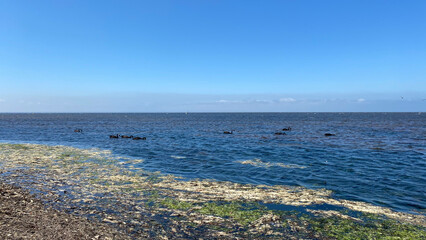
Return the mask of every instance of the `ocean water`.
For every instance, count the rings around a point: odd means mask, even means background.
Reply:
[[[9,114],[0,114],[0,141],[14,143],[35,143],[53,145],[64,145],[85,148],[97,148],[111,150],[114,154],[145,160],[138,165],[143,169],[181,176],[188,179],[197,178],[255,184],[303,186],[310,188],[324,188],[332,190],[335,198],[362,201],[400,211],[425,214],[426,202],[426,113],[188,113],[169,113],[59,114]],[[147,140],[115,139],[108,138],[111,134],[133,135],[147,138]],[[287,127],[293,128],[285,135],[274,135]],[[323,136],[326,132],[337,134],[331,137]],[[73,129],[83,129],[83,133],[75,133]],[[233,134],[222,134],[231,130],[235,130]]]

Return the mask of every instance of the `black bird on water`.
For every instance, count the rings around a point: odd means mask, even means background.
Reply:
[[[324,136],[328,136],[326,137],[331,136],[335,136],[335,134],[329,133],[325,133]]]
[[[118,139],[120,135],[118,134],[114,135],[110,135],[109,138],[114,138]]]
[[[74,132],[78,133],[82,133],[84,131],[81,129],[75,129]]]
[[[274,135],[286,135],[286,133],[282,132],[275,132]]]
[[[227,134],[233,134],[233,131],[235,130],[230,130],[232,131],[225,131],[222,133]]]
[[[146,137],[133,137],[133,140],[146,140]]]
[[[122,135],[121,138],[133,138],[133,135],[129,136],[126,135]]]
[[[292,130],[291,127],[287,127],[289,128],[283,128],[282,131],[291,131]]]

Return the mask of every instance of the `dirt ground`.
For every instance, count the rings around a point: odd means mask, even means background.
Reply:
[[[131,239],[129,236],[105,224],[93,222],[86,219],[61,212],[45,206],[41,201],[35,198],[30,194],[17,187],[6,184],[0,182],[0,239],[93,239]]]

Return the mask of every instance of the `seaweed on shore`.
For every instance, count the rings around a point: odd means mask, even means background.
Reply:
[[[45,202],[59,210],[109,224],[126,232],[134,238],[153,238],[157,239],[176,238],[224,238],[231,239],[246,238],[333,239],[384,239],[393,238],[420,239],[426,236],[426,223],[425,216],[396,212],[390,209],[360,202],[333,199],[329,190],[321,189],[315,190],[298,187],[253,185],[207,180],[195,180],[185,181],[174,176],[148,172],[134,166],[144,160],[117,157],[108,151],[81,149],[63,146],[52,146],[29,144],[0,144],[0,180],[7,183],[13,183],[29,190]],[[323,204],[337,207],[326,210],[316,209],[314,206]],[[275,209],[272,205],[283,206],[283,209]],[[295,210],[285,210],[284,206],[290,206]]]

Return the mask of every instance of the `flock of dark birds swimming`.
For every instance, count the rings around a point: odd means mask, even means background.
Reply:
[[[146,140],[146,137],[136,137],[132,135],[128,136],[129,135],[121,135],[118,134],[114,135],[109,135],[109,138],[116,139],[120,138],[124,138],[136,140]]]
[[[124,138],[128,139],[139,140],[145,140],[148,138],[144,137],[139,137],[131,135],[130,136],[126,135],[114,134],[116,135],[109,135],[109,138],[112,139]],[[274,135],[288,135],[284,132],[290,131],[293,129],[290,127],[286,127],[288,128],[284,128],[279,132],[275,132]],[[331,136],[335,136],[335,134],[331,133],[326,133],[323,135],[327,137]],[[227,134],[234,134],[232,133],[236,130],[232,130],[230,131],[225,131],[222,133]],[[83,133],[83,130],[81,129],[75,129],[74,132],[79,133]]]
[[[114,134],[116,135],[109,135],[109,138],[112,139],[116,139],[121,138],[137,140],[145,140],[148,138],[144,137],[139,137],[131,135],[130,136],[126,135]],[[83,133],[83,130],[81,129],[75,129],[74,132],[77,133]]]

